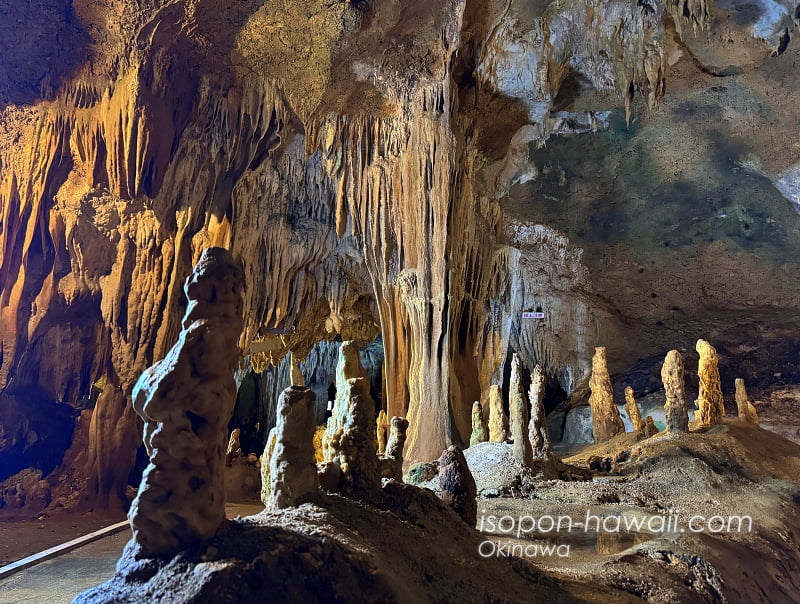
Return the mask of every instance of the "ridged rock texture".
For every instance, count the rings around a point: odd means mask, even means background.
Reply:
[[[683,358],[678,350],[670,350],[666,356],[661,371],[661,375],[666,397],[665,406],[665,418],[667,431],[682,432],[688,432],[688,426],[689,420],[685,389]]]
[[[747,319],[780,359],[753,352],[743,365],[768,365],[796,357],[798,322],[787,310],[800,306],[800,269],[784,260],[800,255],[794,202],[796,157],[787,157],[800,110],[793,101],[797,77],[781,37],[794,29],[792,9],[783,7],[751,33],[734,8],[704,2],[585,0],[539,6],[504,0],[477,2],[435,0],[267,3],[263,0],[81,1],[14,4],[12,19],[0,23],[5,44],[0,72],[0,423],[9,437],[0,441],[0,455],[8,456],[0,481],[31,466],[52,475],[54,497],[71,497],[69,484],[80,484],[89,499],[118,500],[140,430],[130,406],[133,385],[144,370],[166,356],[182,327],[181,284],[205,247],[224,246],[242,264],[245,278],[238,383],[261,393],[258,422],[242,427],[242,443],[262,445],[275,420],[275,400],[290,381],[290,351],[317,397],[317,422],[323,421],[328,388],[302,366],[320,345],[337,339],[365,344],[382,335],[381,409],[409,421],[406,459],[432,461],[449,445],[469,442],[472,401],[489,411],[493,387],[503,387],[511,349],[528,368],[539,364],[564,397],[585,402],[594,346],[615,341],[611,369],[615,374],[663,349],[664,340],[682,347],[708,324],[729,349],[741,343],[728,309],[748,309]],[[88,442],[93,460],[69,444]],[[520,313],[539,309],[544,319],[522,319]],[[769,136],[759,135],[767,115],[774,125]],[[683,219],[680,239],[671,230],[674,217]],[[91,434],[81,411],[96,414]],[[730,154],[709,151],[722,138]],[[712,41],[736,40],[732,53]],[[686,197],[692,211],[671,205]],[[666,286],[665,272],[681,275]],[[26,449],[26,433],[39,439]]]
[[[589,401],[592,419],[592,426],[595,442],[603,442],[625,431],[623,423],[613,399],[613,392],[606,362],[606,347],[596,347],[592,362],[592,371],[589,384],[591,391]]]
[[[224,472],[228,423],[237,394],[233,374],[238,358],[237,340],[242,326],[242,271],[229,252],[221,248],[209,248],[203,252],[193,272],[186,280],[185,291],[188,303],[182,329],[175,344],[164,358],[143,373],[133,389],[134,408],[144,421],[144,441],[150,460],[129,513],[133,537],[142,556],[171,555],[213,536],[225,518]]]
[[[699,393],[696,402],[698,409],[695,420],[702,425],[711,425],[721,423],[725,413],[718,363],[718,356],[714,347],[707,341],[700,339],[695,346],[699,356],[698,372],[699,380]]]

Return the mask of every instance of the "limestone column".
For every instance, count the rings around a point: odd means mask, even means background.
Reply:
[[[688,432],[688,412],[685,391],[683,360],[678,350],[671,350],[667,354],[661,370],[661,375],[666,397],[665,409],[666,431],[671,432]]]
[[[527,402],[524,395],[521,383],[520,363],[518,355],[514,353],[512,357],[511,366],[509,401],[513,441],[513,454],[518,463],[528,467],[532,465],[532,459],[531,444],[528,439],[528,423]]]
[[[744,380],[740,378],[735,378],[735,398],[737,405],[739,419],[745,422],[757,425],[759,424],[759,418],[755,407],[749,400],[745,385]]]
[[[724,416],[724,404],[718,367],[718,356],[714,347],[705,340],[699,339],[696,345],[696,349],[700,356],[698,368],[699,384],[699,395],[696,401],[699,411],[697,419],[701,425],[711,425],[721,423]]]
[[[645,422],[642,420],[639,408],[634,397],[634,392],[632,387],[629,386],[625,388],[625,396],[626,400],[625,407],[632,424],[634,432],[643,430],[645,426]]]
[[[376,425],[377,447],[378,454],[385,454],[390,431],[390,424],[385,410],[381,409],[376,420]]]
[[[309,388],[293,385],[282,392],[277,403],[277,419],[274,449],[269,460],[271,486],[268,501],[264,503],[268,508],[281,509],[294,507],[306,501],[317,489],[317,472],[313,439],[316,426],[316,396]]]
[[[495,443],[505,442],[508,436],[508,420],[503,409],[502,392],[500,385],[491,385],[489,392],[489,418],[488,423],[489,441]]]
[[[614,402],[611,382],[607,367],[605,347],[596,347],[592,362],[592,372],[589,383],[591,394],[589,400],[592,416],[592,423],[595,442],[603,442],[619,434],[624,432],[624,425]]]
[[[380,456],[381,464],[381,476],[399,481],[402,481],[402,471],[404,450],[407,434],[408,422],[405,418],[394,416],[391,421],[389,438],[387,443],[385,455]]]
[[[528,427],[528,436],[531,448],[533,459],[547,459],[551,456],[552,452],[544,404],[545,384],[545,376],[541,366],[537,364],[532,374],[529,393],[530,409],[530,419]]]
[[[483,442],[487,442],[489,439],[488,426],[484,419],[483,408],[479,401],[474,401],[471,417],[471,423],[472,429],[470,441],[470,446]]]

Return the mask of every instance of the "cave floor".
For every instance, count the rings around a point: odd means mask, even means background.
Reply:
[[[32,603],[67,604],[81,592],[106,580],[113,575],[116,563],[131,535],[130,528],[121,532],[105,537],[57,557],[20,571],[0,581],[0,604]],[[124,519],[120,513],[64,514],[47,518],[41,521],[11,522],[5,521],[0,526],[4,555],[17,556],[3,561],[5,564]],[[263,511],[263,506],[254,504],[230,503],[226,505],[227,516],[231,518],[255,514]]]

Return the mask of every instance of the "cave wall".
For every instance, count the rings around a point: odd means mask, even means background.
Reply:
[[[610,154],[593,156],[582,143],[615,136],[620,157],[647,151],[666,157],[654,173],[667,180],[670,121],[644,135],[646,125],[659,119],[669,86],[691,87],[698,77],[732,78],[730,86],[750,84],[754,96],[771,68],[790,87],[786,38],[795,31],[792,6],[764,25],[735,19],[736,8],[705,3],[582,1],[549,3],[438,1],[324,3],[308,0],[278,6],[256,0],[129,1],[114,4],[77,0],[70,4],[33,2],[28,9],[48,16],[32,26],[29,39],[53,39],[71,52],[50,64],[23,44],[3,54],[0,165],[0,418],[27,403],[23,393],[36,386],[56,405],[67,405],[88,442],[91,459],[73,472],[95,485],[108,485],[108,474],[125,474],[127,451],[108,451],[101,441],[129,450],[138,427],[126,407],[131,386],[143,369],[162,356],[175,339],[183,309],[182,282],[204,247],[227,246],[245,268],[245,328],[239,346],[259,371],[291,350],[304,359],[317,342],[337,337],[367,343],[381,333],[385,357],[384,388],[387,412],[410,419],[407,459],[433,459],[450,443],[468,441],[470,406],[502,380],[509,349],[520,353],[528,370],[537,361],[568,396],[580,392],[594,345],[609,345],[612,371],[622,371],[651,356],[676,333],[695,334],[711,311],[723,332],[725,310],[707,303],[670,317],[672,332],[649,331],[646,346],[631,333],[654,320],[635,304],[649,294],[630,260],[615,254],[617,197],[635,200],[625,212],[645,214],[651,199],[642,188],[595,192]],[[758,163],[743,157],[738,165],[792,198],[795,155],[772,152],[762,140]],[[734,287],[717,266],[720,243],[709,242],[691,276],[718,304]],[[80,409],[110,385],[93,426],[77,420]],[[768,333],[784,304],[776,300],[752,321]],[[796,266],[779,267],[777,256],[767,270],[774,280],[795,278]],[[521,323],[519,313],[542,306],[548,314],[542,323]],[[734,65],[723,64],[722,38],[740,49]],[[660,275],[678,270],[686,260],[670,257],[655,266]],[[755,281],[763,264],[741,256]],[[625,282],[625,305],[606,292]],[[547,160],[552,149],[564,149],[563,162]],[[608,234],[601,245],[586,232]],[[783,214],[788,234],[797,227]]]

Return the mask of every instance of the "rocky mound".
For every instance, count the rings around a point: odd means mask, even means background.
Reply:
[[[520,560],[480,557],[478,550],[482,538],[429,491],[391,481],[368,501],[328,495],[315,502],[280,511],[266,511],[258,515],[229,521],[211,541],[169,559],[138,559],[134,541],[128,544],[113,579],[78,596],[76,604],[102,604],[138,602],[222,603],[301,602],[450,602],[455,594],[468,594],[471,602],[518,602],[546,598],[550,603],[600,601],[611,592],[590,592],[585,587],[544,576]]]

